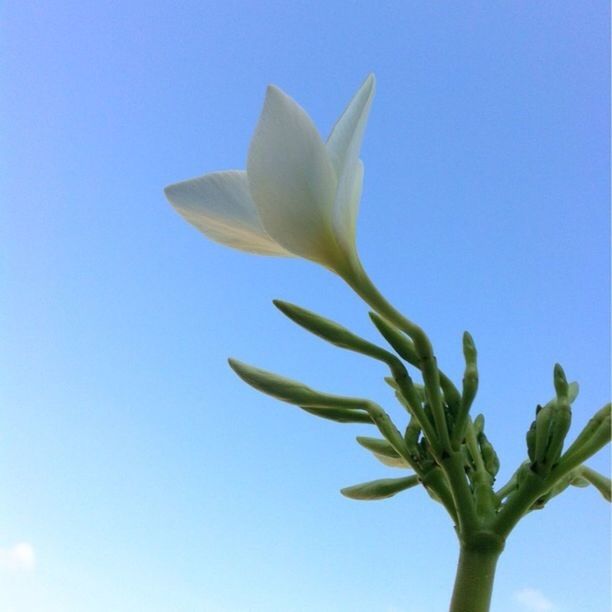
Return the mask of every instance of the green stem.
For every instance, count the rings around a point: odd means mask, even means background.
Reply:
[[[546,476],[542,477],[530,471],[517,490],[511,493],[491,523],[491,527],[501,536],[506,537],[538,498],[552,489],[555,484],[581,464],[583,460],[589,457],[604,445],[598,443],[594,446],[590,446],[575,452],[566,460],[563,456],[560,463]]]
[[[443,400],[440,387],[440,375],[430,340],[423,329],[405,317],[388,302],[371,281],[361,264],[353,262],[354,266],[351,270],[342,272],[341,276],[362,299],[383,317],[411,338],[420,360],[420,369],[430,397],[431,407],[435,423],[436,432],[441,448],[440,454],[436,458],[446,474],[457,513],[460,531],[465,534],[471,533],[479,526],[471,494],[463,468],[463,457],[458,453],[452,451],[443,405]]]
[[[443,449],[451,451],[450,439],[443,407],[443,400],[440,387],[440,376],[430,340],[423,329],[405,317],[388,302],[375,286],[359,262],[352,262],[353,267],[348,271],[339,272],[350,287],[371,307],[399,329],[403,331],[412,339],[420,361],[420,367],[429,397],[438,437]]]
[[[453,498],[450,492],[446,481],[440,468],[436,467],[422,477],[423,484],[433,492],[436,494],[452,519],[457,529],[460,523],[459,522]]]
[[[478,545],[465,544],[461,547],[455,583],[449,612],[489,612],[497,561],[503,549],[503,542],[492,537],[489,542],[484,542]]]
[[[419,423],[425,435],[428,439],[432,447],[437,451],[439,450],[439,442],[433,425],[430,421],[420,404],[417,397],[415,397],[414,389],[406,373],[406,377],[396,377],[395,379],[398,385],[401,394],[407,402],[413,414]]]
[[[452,452],[441,460],[440,464],[446,474],[451,490],[451,492],[457,512],[459,532],[465,537],[469,537],[473,533],[479,529],[480,523],[478,519],[470,488],[467,481],[464,469],[464,459],[462,454],[458,452]]]
[[[530,470],[524,481],[516,491],[509,496],[504,504],[491,524],[494,531],[504,537],[508,535],[535,501],[543,494],[550,489],[552,485],[549,480],[543,479],[539,476]]]
[[[487,472],[475,433],[472,421],[468,415],[465,427],[465,438],[466,444],[473,459],[475,468],[472,476],[472,480],[476,505],[476,513],[482,518],[488,518],[494,511],[498,504],[492,489],[491,475]]]
[[[495,494],[498,504],[502,502],[509,494],[516,490],[517,486],[517,476],[515,472],[510,478]]]

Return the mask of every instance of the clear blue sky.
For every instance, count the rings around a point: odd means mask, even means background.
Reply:
[[[319,421],[246,387],[226,365],[229,354],[329,391],[371,397],[401,419],[377,364],[332,348],[292,325],[270,303],[284,298],[333,318],[375,340],[364,306],[339,279],[307,261],[250,256],[209,242],[179,217],[162,197],[164,185],[213,170],[243,167],[267,83],[275,83],[301,103],[325,135],[367,72],[377,74],[377,91],[362,151],[366,178],[357,232],[360,255],[376,284],[397,307],[428,330],[445,371],[460,380],[462,330],[471,330],[480,352],[481,389],[474,410],[486,412],[488,433],[502,458],[501,481],[525,458],[524,436],[536,404],[550,399],[555,360],[581,385],[572,433],[609,399],[609,10],[607,2],[444,2],[255,1],[115,2],[4,2],[0,12],[1,213],[0,472],[0,611],[13,612],[441,612],[448,603],[458,551],[449,519],[420,489],[383,502],[362,505],[339,496],[341,486],[395,474],[374,462],[353,440],[365,429]],[[602,612],[609,607],[609,507],[593,489],[572,489],[518,526],[499,565],[492,611]],[[18,563],[15,544],[30,545],[35,561]],[[607,472],[608,450],[590,463]]]

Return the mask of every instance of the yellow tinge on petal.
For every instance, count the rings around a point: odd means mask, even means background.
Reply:
[[[291,255],[268,235],[261,222],[258,212],[250,195],[246,171],[226,171],[208,174],[201,177],[174,184],[165,188],[166,197],[182,217],[214,241],[248,252],[269,255]]]

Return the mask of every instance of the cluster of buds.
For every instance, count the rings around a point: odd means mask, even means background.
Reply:
[[[578,384],[568,382],[560,365],[554,367],[555,398],[543,406],[538,406],[536,418],[527,433],[528,461],[524,462],[506,484],[496,492],[494,486],[500,463],[496,451],[484,431],[485,418],[481,413],[472,421],[469,411],[478,387],[477,351],[472,337],[466,332],[463,339],[465,368],[461,393],[438,367],[438,389],[415,383],[407,369],[411,366],[421,371],[424,367],[411,338],[377,313],[370,312],[371,320],[394,352],[366,340],[337,323],[293,304],[277,300],[273,303],[284,314],[303,328],[338,347],[362,354],[385,364],[391,374],[385,379],[406,411],[406,424],[398,428],[381,406],[370,400],[319,392],[294,381],[230,359],[230,365],[244,381],[261,391],[296,406],[313,415],[340,423],[370,424],[377,427],[382,437],[358,436],[356,442],[387,467],[411,470],[414,474],[398,478],[385,478],[344,488],[342,494],[352,499],[371,500],[385,499],[419,484],[423,485],[432,498],[443,504],[458,524],[461,510],[458,489],[467,492],[480,525],[493,525],[509,499],[515,497],[532,478],[541,483],[539,494],[524,508],[525,512],[542,507],[551,498],[570,486],[586,486],[592,483],[609,501],[610,497],[610,480],[581,464],[610,440],[610,405],[605,406],[595,415],[566,452],[562,451],[571,420],[571,404],[578,394]],[[437,420],[432,399],[435,394],[441,398],[442,414]],[[454,472],[451,463],[460,464],[460,473]]]

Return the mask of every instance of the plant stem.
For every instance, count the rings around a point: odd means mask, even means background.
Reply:
[[[451,451],[450,439],[443,407],[443,400],[440,385],[440,376],[432,346],[430,341],[424,330],[405,317],[388,302],[372,282],[359,262],[352,262],[352,267],[347,271],[337,270],[350,287],[371,307],[399,329],[406,333],[413,341],[420,363],[420,368],[429,398],[435,424],[437,436],[443,450]]]
[[[431,343],[425,332],[417,325],[405,317],[388,302],[372,282],[359,262],[354,262],[354,267],[347,271],[337,271],[355,292],[371,307],[383,317],[411,338],[420,361],[419,365],[428,393],[435,424],[436,440],[430,440],[435,458],[444,471],[451,489],[451,493],[457,513],[459,531],[465,536],[474,533],[478,527],[478,521],[473,500],[463,467],[463,455],[452,450],[448,428],[443,408],[443,400],[440,387],[440,375]]]
[[[459,558],[454,588],[449,612],[489,612],[490,604],[497,561],[503,548],[503,544],[499,545],[492,545],[487,544],[480,546],[462,545]]]

